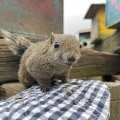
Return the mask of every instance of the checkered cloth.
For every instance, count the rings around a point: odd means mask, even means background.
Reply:
[[[33,86],[30,88],[18,94],[22,97],[19,99],[15,99],[11,98],[4,100],[3,99],[0,103],[0,120],[108,120],[110,113],[109,114],[110,94],[108,88],[103,82],[95,81],[93,80],[87,81],[72,79],[71,82],[77,82],[77,85],[65,84],[57,86],[55,86],[52,90],[45,93],[40,92],[40,86],[38,85]]]

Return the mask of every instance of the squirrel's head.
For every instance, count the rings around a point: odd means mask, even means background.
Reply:
[[[65,66],[65,65],[67,66],[71,66],[75,64],[80,58],[81,54],[80,53],[80,49],[81,47],[79,42],[76,38],[76,37],[72,35],[58,34],[55,35],[54,33],[51,33],[51,36],[49,40],[50,47],[49,45],[48,55],[51,56],[52,56],[51,61],[54,64],[58,65],[58,64],[62,66],[62,65]]]

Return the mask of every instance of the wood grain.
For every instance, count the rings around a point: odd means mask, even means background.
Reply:
[[[7,82],[16,81],[18,81],[17,73],[19,65],[20,57],[13,55],[11,51],[9,50],[8,46],[4,40],[0,40],[0,84]]]
[[[104,52],[100,52],[86,49],[82,49],[81,52],[81,56],[82,56],[78,63],[75,65],[71,71],[70,77],[73,78],[89,77],[94,76],[96,76],[111,75],[118,74],[120,71],[120,56],[116,54],[113,54]]]

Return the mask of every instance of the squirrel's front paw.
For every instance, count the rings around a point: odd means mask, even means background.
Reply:
[[[51,83],[52,86],[59,85],[59,84],[63,84],[62,80],[56,79],[54,79]]]
[[[43,92],[47,92],[51,89],[46,88],[42,86],[41,86],[40,90]]]

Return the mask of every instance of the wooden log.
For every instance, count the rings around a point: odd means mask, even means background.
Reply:
[[[85,77],[96,76],[109,75],[118,74],[116,73],[120,72],[120,56],[118,55],[106,53],[99,52],[91,50],[86,49],[82,49],[81,52],[82,56],[80,60],[73,68],[71,72],[70,78],[78,78]],[[1,84],[5,82],[17,81],[18,77],[17,74],[19,66],[19,63],[20,57],[13,55],[6,44],[7,43],[3,40],[0,40],[0,84]]]
[[[71,71],[70,78],[76,78],[87,77],[96,76],[111,75],[118,74],[120,71],[120,56],[116,54],[112,54],[104,52],[100,52],[86,49],[82,49],[81,52],[81,58],[77,64],[75,65]]]

